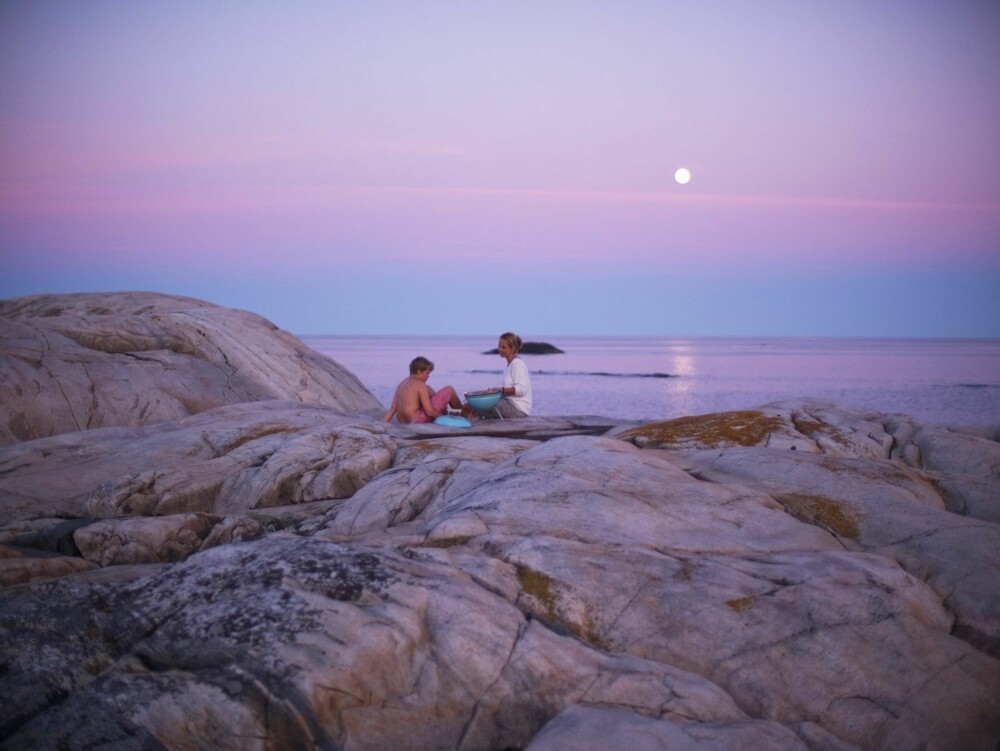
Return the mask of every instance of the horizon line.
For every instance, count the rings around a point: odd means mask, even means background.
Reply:
[[[136,196],[133,192],[123,201],[113,182],[102,182],[85,186],[52,179],[0,183],[0,196],[6,204],[5,214],[30,213],[49,207],[95,210],[127,207],[131,210],[151,210],[155,212],[196,208],[207,209],[218,203],[220,193],[234,191],[240,196],[236,202],[256,200],[254,190],[267,190],[269,205],[274,206],[276,194],[284,193],[289,198],[323,199],[323,193],[344,194],[400,194],[436,196],[503,197],[562,200],[596,203],[664,204],[672,203],[760,205],[866,209],[871,210],[1000,212],[1000,202],[954,202],[921,200],[857,198],[837,196],[810,196],[692,192],[682,185],[671,191],[633,191],[509,188],[460,186],[355,185],[323,182],[303,183],[249,183],[238,182],[202,184],[196,187],[213,193],[211,200],[193,193],[190,185],[174,185],[150,195]],[[233,192],[223,201],[229,208],[233,203]]]
[[[983,211],[1000,211],[1000,201],[993,203],[962,203],[892,199],[876,199],[848,198],[836,196],[802,196],[704,193],[619,191],[556,189],[409,186],[402,185],[326,185],[336,190],[358,190],[368,192],[385,192],[455,195],[484,195],[564,198],[604,202],[628,202],[647,203],[676,202],[737,203],[780,205],[784,204],[854,208],[923,209]],[[314,188],[325,187],[314,183]],[[677,188],[681,192],[687,188]]]

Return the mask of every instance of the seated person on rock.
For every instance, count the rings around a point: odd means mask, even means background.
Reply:
[[[419,355],[410,364],[410,375],[399,384],[393,397],[391,405],[384,417],[384,422],[389,422],[394,414],[399,423],[428,423],[447,412],[447,408],[463,409],[463,415],[471,410],[464,408],[453,387],[448,385],[437,391],[428,386],[427,382],[434,367],[434,363]]]
[[[532,408],[532,391],[528,368],[518,354],[523,344],[522,339],[514,332],[505,332],[499,336],[498,352],[507,362],[503,377],[502,397],[497,406],[497,411],[503,418],[528,417]]]

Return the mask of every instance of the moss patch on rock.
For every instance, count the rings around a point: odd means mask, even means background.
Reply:
[[[601,649],[608,649],[608,645],[588,618],[584,617],[582,622],[569,618],[559,606],[559,585],[555,580],[543,573],[522,565],[516,565],[517,578],[523,593],[536,601],[540,606],[540,612],[536,613],[540,620],[547,622],[557,630],[562,629],[583,641]]]
[[[543,573],[519,564],[516,568],[517,578],[523,592],[532,597],[543,607],[546,617],[553,617],[555,613],[555,605],[554,580],[550,577]]]
[[[809,524],[821,526],[839,537],[857,541],[859,533],[856,515],[837,501],[822,496],[807,494],[782,494],[775,498],[785,507],[786,511],[798,519]]]
[[[849,449],[852,444],[845,433],[832,425],[820,422],[814,419],[797,416],[792,418],[794,429],[801,434],[820,443],[825,438],[837,445]]]
[[[680,566],[673,576],[678,580],[687,582],[692,580],[692,573],[696,565],[691,560],[685,559],[680,562]]]
[[[726,604],[731,608],[738,613],[742,613],[748,611],[753,605],[753,599],[749,597],[736,598],[738,599],[727,600]]]
[[[461,535],[427,540],[424,544],[425,547],[436,548],[449,548],[463,545],[474,537],[471,535]]]
[[[747,410],[678,418],[673,420],[648,424],[623,432],[620,436],[640,446],[679,448],[719,448],[740,446],[747,447],[762,445],[771,435],[785,427],[782,418],[753,410]]]

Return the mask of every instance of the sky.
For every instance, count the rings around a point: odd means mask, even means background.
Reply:
[[[295,334],[521,334],[728,336],[1000,337],[1000,4],[991,0],[743,0],[457,1],[4,0],[0,5],[0,298],[78,291],[148,290],[185,295],[256,312]],[[685,186],[673,179],[680,166],[692,172]]]

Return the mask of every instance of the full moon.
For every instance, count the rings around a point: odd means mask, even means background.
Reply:
[[[677,183],[681,185],[687,184],[691,179],[691,174],[690,170],[684,167],[681,167],[676,170],[674,174],[674,178]]]

